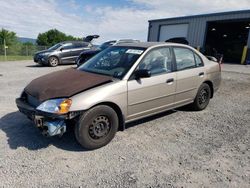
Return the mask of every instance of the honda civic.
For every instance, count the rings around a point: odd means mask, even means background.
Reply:
[[[220,64],[214,61],[209,60],[202,54],[193,48],[184,44],[166,43],[141,42],[137,43],[122,43],[108,48],[102,51],[87,61],[77,69],[71,68],[48,74],[33,80],[25,87],[20,97],[16,99],[16,103],[19,110],[32,120],[42,133],[49,136],[60,135],[66,132],[68,126],[74,125],[74,130],[76,139],[84,148],[91,149],[99,148],[109,143],[113,138],[118,130],[124,130],[126,123],[182,106],[190,104],[190,107],[196,110],[202,110],[206,108],[210,100],[218,89],[221,81],[221,71]]]

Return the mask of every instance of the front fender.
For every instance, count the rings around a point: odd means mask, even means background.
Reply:
[[[121,110],[123,115],[127,115],[127,81],[125,80],[118,80],[120,81],[115,81],[111,83],[106,84],[86,91],[84,91],[71,97],[72,103],[71,108],[70,106],[70,111],[83,111],[87,110],[96,105],[102,103],[113,103],[117,105]]]

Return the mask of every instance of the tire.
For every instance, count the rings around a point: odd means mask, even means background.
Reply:
[[[82,115],[77,123],[75,127],[75,136],[77,140],[84,148],[89,149],[96,149],[104,146],[110,142],[114,137],[118,129],[119,122],[117,114],[111,107],[105,105],[101,105],[92,108]]]
[[[56,67],[59,63],[59,59],[57,57],[53,56],[51,56],[51,58],[50,56],[48,60],[49,66],[54,67]]]
[[[196,97],[192,105],[191,105],[194,110],[199,111],[204,110],[207,106],[209,103],[211,96],[211,90],[208,84],[204,83],[203,83],[198,90]]]

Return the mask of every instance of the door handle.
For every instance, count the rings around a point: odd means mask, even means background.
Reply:
[[[169,84],[174,82],[174,79],[172,78],[168,79],[167,79],[166,83],[168,83]]]
[[[200,72],[199,74],[200,78],[202,76],[204,76],[204,72]]]

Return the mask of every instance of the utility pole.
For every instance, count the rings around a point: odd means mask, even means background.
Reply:
[[[4,53],[5,61],[7,61],[6,46],[5,37],[4,39]]]

